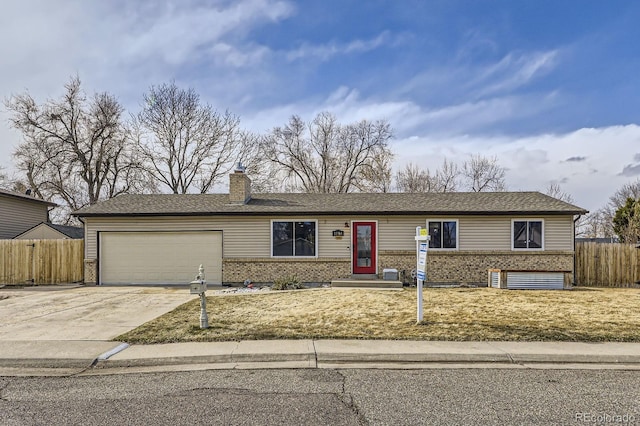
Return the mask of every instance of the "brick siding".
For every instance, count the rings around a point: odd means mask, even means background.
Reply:
[[[441,252],[429,251],[427,263],[427,283],[459,283],[486,284],[488,269],[500,269],[546,271],[564,271],[568,282],[572,282],[573,256],[572,252],[529,252],[525,253],[503,252]],[[223,258],[223,282],[228,283],[240,283],[248,279],[255,282],[272,282],[277,279],[295,275],[301,282],[327,283],[334,279],[351,277],[351,262],[349,258],[285,259],[263,258]],[[378,258],[379,266],[378,271],[381,278],[383,269],[394,268],[401,272],[405,270],[406,280],[410,277],[410,271],[416,267],[416,254],[411,251],[381,251]]]
[[[499,251],[477,252],[466,252],[454,251],[448,252],[428,251],[427,266],[427,283],[462,283],[487,284],[487,269],[546,271],[561,271],[566,273],[565,281],[573,282],[573,253],[564,251],[558,252],[528,252],[524,253]],[[416,253],[411,251],[380,251],[379,256],[379,270],[386,268],[393,268],[406,271],[407,275],[416,267]]]
[[[228,283],[241,283],[247,279],[259,283],[268,283],[278,279],[293,276],[297,277],[301,282],[312,283],[327,283],[336,278],[349,278],[351,274],[351,263],[349,258],[278,259],[270,258],[225,258],[223,262],[223,282]]]

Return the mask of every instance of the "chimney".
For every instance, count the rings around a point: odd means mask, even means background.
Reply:
[[[239,161],[233,173],[229,174],[229,202],[232,204],[246,204],[251,198],[251,180],[245,173],[245,168]]]

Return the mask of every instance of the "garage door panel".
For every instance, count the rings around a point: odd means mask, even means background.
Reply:
[[[100,234],[100,276],[102,284],[186,284],[194,278],[198,271],[199,265],[203,265],[208,283],[219,284],[222,280],[222,231],[204,231],[202,232],[104,232]]]

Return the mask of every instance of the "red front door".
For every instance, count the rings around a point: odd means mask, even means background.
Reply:
[[[353,274],[376,274],[376,222],[353,222],[352,229],[352,242],[353,252],[352,256],[353,270]]]

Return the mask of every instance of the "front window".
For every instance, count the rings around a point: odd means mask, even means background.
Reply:
[[[312,221],[272,221],[272,256],[279,257],[295,256],[298,257],[312,257],[316,256],[316,222]]]
[[[543,224],[541,220],[513,220],[513,249],[541,249],[543,246]]]
[[[435,249],[457,249],[457,221],[428,221],[428,229],[430,237],[429,247]]]

